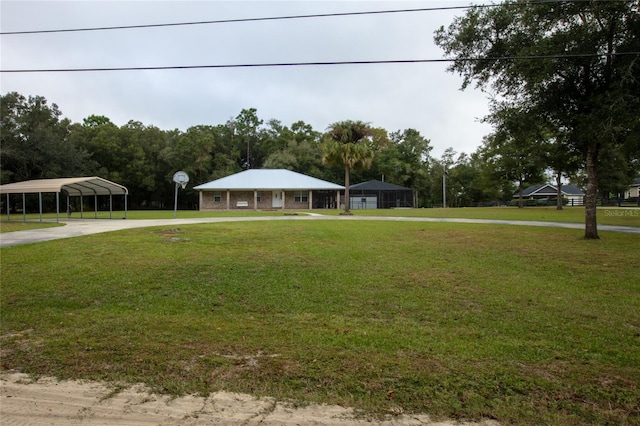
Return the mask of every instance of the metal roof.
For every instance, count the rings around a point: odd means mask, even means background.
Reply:
[[[75,178],[61,178],[32,180],[0,185],[0,194],[31,193],[57,193],[63,191],[67,192],[70,196],[105,195],[128,195],[128,191],[126,187],[99,177],[77,177]]]
[[[344,187],[336,184],[285,169],[251,169],[193,187],[196,190],[204,191],[211,190],[320,190],[337,190],[344,189]]]
[[[350,189],[360,190],[379,191],[412,191],[411,189],[397,185],[377,180],[372,180],[356,184],[350,186]]]

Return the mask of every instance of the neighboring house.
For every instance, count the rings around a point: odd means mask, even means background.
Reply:
[[[557,195],[557,187],[550,184],[546,184],[542,185],[535,185],[527,188],[522,192],[523,199],[540,199],[555,198]],[[566,185],[562,185],[561,190],[563,198],[567,199],[569,205],[582,205],[584,200],[585,193],[571,183]],[[514,198],[518,198],[521,194],[518,193],[514,194]]]
[[[337,208],[340,204],[340,192],[345,187],[285,169],[251,169],[193,187],[199,192],[199,207],[200,211],[215,210],[246,209],[294,209]]]
[[[372,180],[350,186],[350,209],[368,209],[387,208],[414,207],[414,192],[412,189],[376,180]]]
[[[640,178],[636,178],[625,193],[625,199],[635,198],[640,197]]]

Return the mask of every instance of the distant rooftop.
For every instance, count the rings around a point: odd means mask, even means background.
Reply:
[[[541,185],[534,185],[527,188],[523,191],[523,196],[545,196],[543,195],[555,196],[557,193],[557,187],[553,185],[549,184],[545,184]],[[584,192],[572,184],[565,184],[567,185],[562,185],[561,190],[562,194],[569,196],[580,196],[585,195]],[[520,194],[517,193],[513,196],[517,196]]]

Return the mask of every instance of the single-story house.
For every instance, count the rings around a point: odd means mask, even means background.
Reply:
[[[555,198],[557,195],[557,187],[550,184],[545,184],[541,185],[534,185],[527,188],[522,192],[523,199],[538,199]],[[562,185],[561,190],[562,196],[567,199],[570,205],[582,205],[584,200],[585,193],[574,185],[572,184]],[[521,194],[518,193],[514,194],[514,198],[518,198]]]
[[[350,186],[350,209],[366,209],[389,208],[414,207],[414,192],[412,189],[389,183],[376,180],[369,181],[360,183]]]
[[[199,192],[199,211],[240,209],[294,209],[337,208],[340,204],[340,192],[344,187],[336,184],[285,169],[250,169],[193,187]]]
[[[625,193],[625,199],[635,198],[640,197],[640,177],[636,178]]]

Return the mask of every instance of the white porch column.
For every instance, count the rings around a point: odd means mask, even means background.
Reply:
[[[340,209],[340,192],[338,189],[337,194],[337,209]]]
[[[309,210],[311,210],[313,205],[312,194],[312,190],[309,190],[308,193],[308,206]]]
[[[254,210],[258,210],[257,197],[257,190],[254,190],[253,195],[254,195],[253,199],[255,200],[253,202],[254,206]]]
[[[230,190],[227,190],[226,193],[226,209],[229,210],[230,210]]]
[[[284,190],[281,191],[282,197],[282,210],[285,210],[286,204],[286,191]]]

